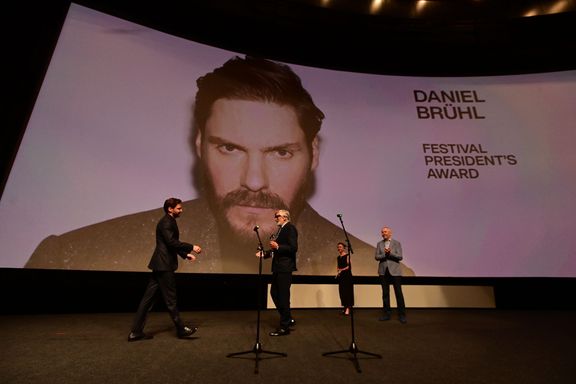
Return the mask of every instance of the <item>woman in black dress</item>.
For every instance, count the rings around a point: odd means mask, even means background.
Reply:
[[[341,303],[344,308],[342,312],[345,315],[349,315],[351,308],[354,304],[353,285],[350,260],[350,256],[347,252],[345,243],[339,242],[337,245],[337,249],[339,254],[337,258],[337,277],[339,285],[339,292]]]

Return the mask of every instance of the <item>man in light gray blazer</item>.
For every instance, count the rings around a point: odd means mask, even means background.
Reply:
[[[378,243],[376,249],[375,258],[379,263],[378,272],[382,288],[383,306],[384,311],[383,316],[378,319],[381,321],[389,320],[391,316],[390,297],[390,290],[389,285],[393,284],[398,309],[399,321],[403,324],[407,323],[405,305],[401,284],[401,268],[400,261],[403,259],[401,243],[392,238],[392,231],[389,227],[384,226],[381,231],[383,240]]]

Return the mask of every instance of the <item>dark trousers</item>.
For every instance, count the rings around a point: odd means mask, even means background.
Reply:
[[[142,332],[144,328],[148,312],[149,312],[156,301],[158,296],[158,290],[160,290],[163,299],[169,312],[171,318],[178,331],[183,328],[183,326],[177,306],[177,296],[175,278],[175,273],[172,271],[153,271],[144,294],[142,298],[134,318],[132,328],[132,332]]]
[[[387,268],[384,275],[379,275],[382,288],[382,295],[384,310],[388,315],[391,314],[390,297],[390,284],[394,285],[393,286],[398,308],[398,312],[400,316],[406,316],[405,304],[401,284],[401,276],[392,276]]]
[[[291,318],[290,305],[290,290],[292,278],[292,272],[273,272],[271,287],[271,296],[276,307],[280,315],[280,328],[285,329],[289,328]]]

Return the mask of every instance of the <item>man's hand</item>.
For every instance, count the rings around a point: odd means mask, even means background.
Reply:
[[[196,245],[193,246],[193,251],[198,254],[200,254],[202,250],[200,246]]]
[[[270,241],[270,247],[273,249],[277,250],[279,248],[279,244],[275,241]]]
[[[191,253],[190,253],[186,255],[187,259],[191,261],[195,261],[196,260],[196,256]]]

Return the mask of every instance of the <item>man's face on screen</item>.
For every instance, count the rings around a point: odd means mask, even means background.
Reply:
[[[303,131],[300,127],[297,117],[292,107],[267,102],[225,99],[219,99],[213,105],[203,133],[198,135],[195,145],[206,176],[207,192],[216,217],[223,224],[237,237],[253,243],[254,235],[253,229],[257,224],[266,232],[275,232],[274,212],[279,209],[287,209],[294,213],[299,212],[304,202],[306,185],[318,162],[318,143],[315,137],[310,151]]]

